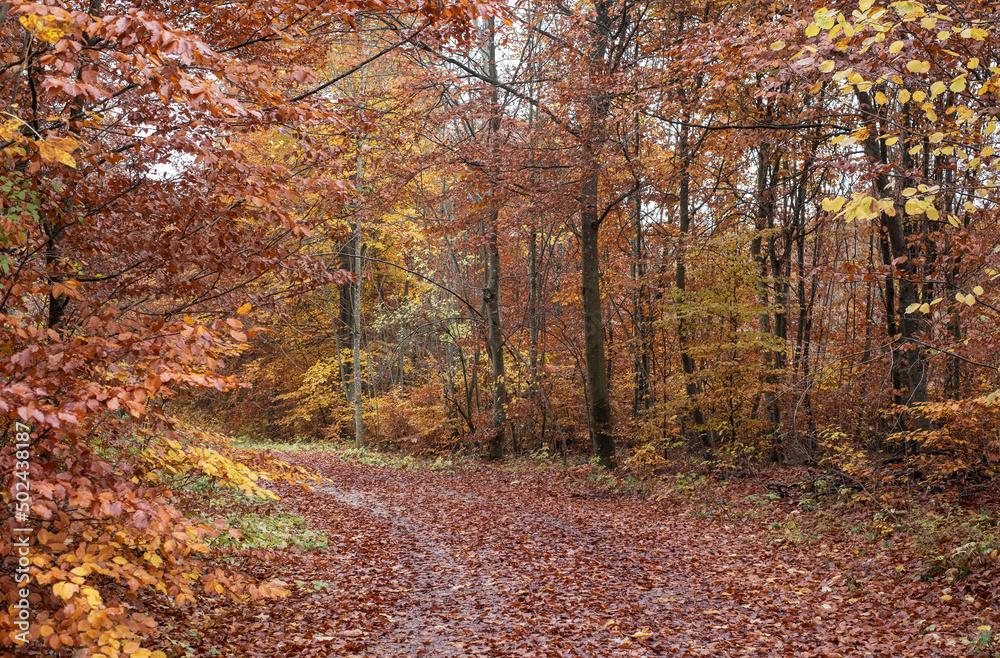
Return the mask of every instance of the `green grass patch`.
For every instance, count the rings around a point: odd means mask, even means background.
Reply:
[[[308,528],[306,519],[300,516],[268,510],[264,513],[254,512],[231,516],[227,520],[229,528],[236,531],[237,536],[224,532],[212,541],[214,546],[247,550],[252,549],[291,550],[302,552],[324,550],[329,547],[329,539],[324,532]]]
[[[224,521],[226,525],[209,543],[213,548],[243,550],[262,549],[283,550],[287,549],[302,552],[326,549],[330,545],[327,536],[321,531],[309,528],[305,518],[282,509],[280,502],[251,497],[236,489],[220,485],[210,478],[205,477],[189,482],[180,493],[185,507],[192,516],[209,525],[217,525],[218,521]]]

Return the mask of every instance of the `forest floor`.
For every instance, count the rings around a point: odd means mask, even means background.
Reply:
[[[970,557],[958,577],[934,576],[959,560],[952,551],[936,569],[885,523],[854,519],[844,510],[827,510],[824,517],[793,499],[778,498],[760,480],[715,482],[679,486],[658,495],[632,496],[587,465],[564,469],[522,462],[511,465],[403,468],[346,461],[331,452],[301,451],[282,456],[329,479],[309,490],[277,485],[283,511],[300,515],[327,539],[319,551],[271,551],[247,569],[256,576],[281,579],[292,590],[288,598],[244,604],[221,602],[163,627],[162,643],[179,655],[262,656],[990,656],[997,650],[992,629],[998,628],[996,559]],[[924,529],[948,542],[947,527]]]

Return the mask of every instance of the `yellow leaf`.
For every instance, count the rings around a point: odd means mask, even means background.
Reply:
[[[910,314],[914,312],[920,308],[921,304],[919,303],[914,303],[905,308],[905,312],[906,314]]]
[[[58,596],[64,600],[69,600],[78,589],[78,585],[64,581],[56,583],[53,587],[53,592]]]
[[[814,37],[818,35],[820,31],[820,27],[817,23],[813,22],[808,25],[805,30],[805,35],[808,37]]]
[[[979,67],[980,61],[978,57],[974,57],[969,60],[967,64],[967,68],[971,70]]]
[[[926,95],[923,90],[918,90],[913,93],[913,99],[917,102],[922,102],[926,99]]]
[[[965,304],[969,306],[973,306],[975,304],[976,300],[975,296],[971,294],[969,294],[965,296],[964,300]]]
[[[34,143],[38,148],[39,153],[46,161],[56,161],[72,168],[76,168],[76,164],[75,160],[70,153],[65,150],[58,144],[53,143],[53,141],[38,141]]]
[[[937,22],[937,18],[931,16],[927,16],[922,19],[920,23],[921,27],[925,29],[930,30],[936,27]]]
[[[835,67],[835,63],[831,60],[827,60],[819,67],[820,71],[824,73],[828,73],[832,71]]]
[[[70,26],[70,22],[55,16],[50,15],[44,16],[28,15],[20,17],[19,21],[24,28],[29,31],[34,33],[37,38],[48,43],[54,44],[60,40],[66,33]]]
[[[880,91],[875,94],[875,100],[876,104],[880,105],[884,105],[888,103],[888,99],[883,92]]]
[[[944,134],[941,132],[936,132],[929,136],[929,142],[935,144],[940,143],[944,138]]]
[[[183,323],[190,325],[194,325],[195,321],[190,317],[186,315],[183,319]]]
[[[81,592],[86,598],[91,607],[97,609],[103,602],[99,593],[96,589],[88,587],[84,587]]]
[[[237,314],[242,316],[247,314],[252,310],[252,306],[250,303],[246,303],[242,305],[237,309]]]
[[[929,304],[925,303],[920,305],[919,309],[921,312],[926,314],[931,312],[931,308]]]
[[[930,68],[930,63],[926,61],[916,60],[910,60],[906,65],[907,70],[913,73],[926,73]]]
[[[980,156],[985,158],[991,156],[996,152],[992,146],[987,146],[980,152]]]
[[[892,146],[896,144],[897,143],[899,138],[895,136],[894,136],[885,140],[885,144],[888,146]]]
[[[975,286],[973,289],[974,294],[977,296],[982,296],[984,293],[984,289],[980,286]]]
[[[905,42],[901,40],[897,40],[892,43],[889,48],[889,53],[898,53],[902,49],[905,44]]]
[[[823,199],[822,206],[825,211],[830,212],[839,212],[843,207],[846,200],[844,197],[837,197],[832,199],[828,198]]]
[[[960,76],[953,81],[949,87],[952,92],[959,93],[963,91],[967,88],[966,76]]]
[[[903,104],[907,103],[910,99],[911,95],[909,91],[904,89],[899,92],[898,97],[899,103]]]
[[[941,81],[935,81],[931,86],[931,94],[933,98],[939,95],[945,91],[946,85]]]
[[[912,196],[917,193],[917,189],[912,187],[909,187],[904,189],[901,193],[903,196],[908,197]]]
[[[940,216],[939,212],[933,204],[928,204],[925,210],[926,215],[930,220],[934,221],[938,220]]]
[[[783,41],[779,41],[772,43],[771,47],[770,45],[771,50],[777,51],[783,49],[786,45],[787,44]]]

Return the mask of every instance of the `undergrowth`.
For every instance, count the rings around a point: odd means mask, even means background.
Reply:
[[[180,495],[186,509],[206,523],[214,525],[220,530],[219,534],[208,542],[209,546],[222,551],[279,550],[287,549],[299,552],[306,552],[326,549],[330,545],[327,536],[322,532],[307,527],[307,520],[302,516],[290,513],[277,500],[264,500],[246,495],[240,491],[219,485],[207,478],[200,478],[189,485]]]

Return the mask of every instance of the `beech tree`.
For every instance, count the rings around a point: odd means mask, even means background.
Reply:
[[[325,217],[305,211],[310,195],[321,195],[332,208],[354,199],[342,144],[324,142],[310,127],[334,124],[341,140],[358,131],[325,90],[360,66],[328,72],[329,53],[362,14],[394,13],[409,20],[385,52],[421,33],[423,38],[458,44],[468,38],[468,17],[483,8],[439,3],[429,7],[372,3],[234,3],[28,2],[9,0],[0,5],[0,95],[5,105],[0,137],[6,158],[0,169],[2,191],[0,333],[4,351],[0,409],[7,419],[1,456],[5,502],[18,500],[14,463],[27,463],[31,501],[3,523],[1,583],[7,605],[17,603],[15,529],[30,527],[32,620],[26,629],[6,604],[0,614],[3,647],[41,639],[51,649],[82,648],[96,655],[151,655],[139,645],[156,623],[126,602],[140,590],[157,590],[180,605],[192,602],[196,587],[208,594],[280,596],[284,589],[275,583],[256,583],[204,561],[213,529],[186,517],[170,501],[172,482],[198,474],[258,496],[274,496],[254,483],[259,476],[305,481],[302,471],[272,461],[246,466],[218,438],[176,423],[166,407],[187,389],[227,390],[239,384],[222,369],[255,333],[240,320],[250,311],[321,283],[343,282],[351,276],[303,252],[307,237],[324,226]],[[245,141],[266,131],[279,131],[301,147],[298,161],[248,158]],[[251,284],[269,281],[270,297],[258,296]]]

